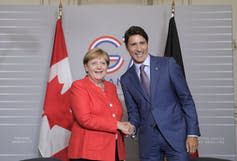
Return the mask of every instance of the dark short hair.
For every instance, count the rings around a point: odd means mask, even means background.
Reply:
[[[91,60],[95,58],[103,58],[106,62],[107,65],[111,64],[110,63],[110,61],[108,53],[100,48],[94,48],[90,50],[85,54],[85,55],[83,59],[83,64],[85,65]]]
[[[125,32],[124,36],[124,40],[126,47],[128,43],[128,39],[131,38],[129,37],[135,35],[139,35],[143,37],[147,42],[148,43],[149,38],[147,34],[144,29],[139,26],[132,26]]]

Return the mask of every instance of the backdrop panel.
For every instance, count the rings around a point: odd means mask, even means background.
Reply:
[[[38,153],[37,149],[40,120],[49,68],[56,18],[56,7],[33,7],[11,6],[0,6],[0,14],[0,111],[0,144],[0,160],[9,161],[14,161],[26,158],[37,157]],[[235,160],[234,116],[233,118],[234,108],[232,58],[232,12],[230,6],[198,6],[188,7],[176,7],[176,23],[179,34],[187,80],[194,98],[199,116],[201,132],[199,152],[200,156],[217,157]],[[64,7],[63,25],[73,78],[74,80],[82,78],[85,74],[82,62],[82,58],[89,48],[100,47],[108,51],[113,60],[109,70],[108,79],[117,85],[121,101],[124,102],[119,80],[121,75],[128,67],[131,62],[123,42],[123,34],[130,25],[139,25],[145,28],[150,37],[150,48],[149,52],[153,55],[163,55],[167,34],[170,15],[170,7],[152,6],[92,6]],[[137,140],[126,138],[127,156],[128,161],[138,161]],[[124,105],[125,114],[123,120],[127,120],[126,109]]]

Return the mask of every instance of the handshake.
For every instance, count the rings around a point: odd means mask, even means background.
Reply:
[[[117,128],[121,131],[126,135],[131,135],[131,136],[135,135],[136,131],[136,129],[134,125],[133,125],[129,122],[122,122],[118,121],[117,124]]]

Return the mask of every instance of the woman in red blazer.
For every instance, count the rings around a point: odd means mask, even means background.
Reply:
[[[95,48],[88,52],[84,57],[83,62],[87,75],[83,79],[74,81],[71,88],[71,105],[73,114],[75,118],[69,143],[69,157],[71,161],[84,161],[88,160],[111,161],[119,161],[125,159],[125,151],[124,138],[122,132],[125,134],[131,134],[132,130],[132,125],[128,122],[121,122],[123,111],[122,105],[120,102],[117,94],[115,85],[108,81],[104,80],[109,63],[109,57],[107,53],[101,49]]]

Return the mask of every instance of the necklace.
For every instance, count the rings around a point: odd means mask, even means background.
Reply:
[[[104,91],[104,83],[102,82],[98,82],[100,83],[95,83],[96,86],[100,88]]]
[[[95,86],[99,87],[103,92],[104,90],[104,80],[98,81],[100,82],[93,80],[93,79],[89,77],[89,79],[93,82],[91,83],[95,84]]]

